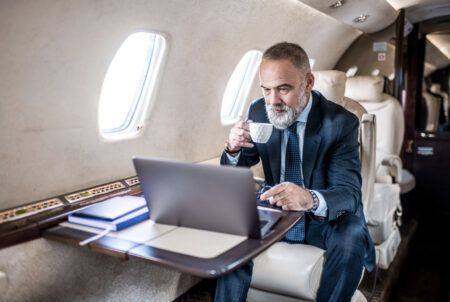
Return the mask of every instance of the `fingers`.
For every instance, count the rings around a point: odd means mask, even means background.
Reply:
[[[236,127],[244,129],[248,131],[249,131],[249,123],[253,122],[251,120],[245,121],[240,120],[242,121],[237,122],[235,126],[238,126]]]
[[[228,139],[230,149],[234,151],[234,150],[238,151],[239,150],[243,147],[247,148],[251,148],[255,146],[254,145],[251,141],[248,122],[240,121],[239,121],[232,127],[230,131],[229,140]]]
[[[308,204],[307,191],[293,183],[289,182],[285,182],[280,184],[273,187],[260,196],[260,200],[269,200],[270,204],[280,207],[284,210],[293,211],[304,211],[310,208]]]
[[[282,183],[275,186],[263,193],[260,197],[261,200],[266,200],[270,198],[270,197],[274,197],[275,195],[280,193],[286,189],[288,185],[287,181],[286,183]]]
[[[274,204],[280,207],[285,204],[289,202],[291,193],[287,191],[289,190],[286,190],[281,192],[280,193],[273,196],[270,201],[272,205],[273,204]]]

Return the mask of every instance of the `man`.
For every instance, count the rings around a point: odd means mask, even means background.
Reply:
[[[254,122],[272,123],[275,128],[267,144],[256,144],[252,143],[247,122],[239,122],[231,128],[226,149],[221,159],[221,164],[244,166],[252,166],[262,161],[266,183],[272,187],[261,196],[261,200],[267,200],[285,210],[294,211],[306,211],[304,216],[287,234],[283,240],[293,244],[302,243],[310,244],[326,250],[324,267],[316,301],[349,301],[357,288],[364,266],[370,271],[374,268],[375,256],[373,244],[367,231],[361,201],[361,183],[358,138],[358,118],[340,106],[325,99],[320,93],[313,91],[314,79],[310,69],[308,56],[302,48],[295,44],[285,42],[274,45],[265,51],[260,67],[260,82],[264,97],[252,103],[248,113],[248,119]],[[217,281],[215,301],[245,301],[250,284],[253,263],[250,263]]]

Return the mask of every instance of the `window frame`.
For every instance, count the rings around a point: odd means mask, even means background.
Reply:
[[[243,112],[244,107],[247,101],[255,79],[262,57],[262,51],[255,49],[247,50],[237,64],[228,80],[222,99],[220,115],[221,123],[226,126],[236,123],[239,119]],[[237,83],[240,83],[239,87],[235,87]],[[241,69],[244,73],[238,74]],[[247,65],[243,68],[242,64],[246,64]]]
[[[110,63],[107,71],[103,80],[101,95],[99,100],[98,119],[98,124],[100,136],[107,141],[115,140],[114,141],[134,138],[140,135],[144,126],[145,117],[149,114],[148,110],[151,106],[156,93],[156,86],[162,75],[162,67],[167,51],[167,37],[162,33],[154,31],[146,31],[142,30],[129,34],[121,44]],[[116,57],[120,50],[125,44],[129,38],[136,34],[143,34],[141,33],[153,35],[148,38],[153,38],[153,47],[147,52],[144,69],[140,78],[138,87],[135,92],[133,100],[128,108],[128,111],[120,126],[113,128],[106,129],[102,128],[100,116],[102,114],[100,111],[100,102],[102,102],[102,96],[108,73]]]

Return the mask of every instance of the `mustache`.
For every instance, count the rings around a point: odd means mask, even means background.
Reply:
[[[274,111],[275,110],[287,111],[289,108],[290,107],[285,104],[281,103],[280,104],[276,104],[274,105],[268,104],[266,105],[268,110]]]
[[[269,121],[273,124],[275,128],[280,129],[285,129],[294,122],[298,115],[298,113],[296,109],[285,104],[280,104],[274,105],[266,104],[266,111]]]

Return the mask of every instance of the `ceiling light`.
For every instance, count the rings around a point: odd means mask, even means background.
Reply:
[[[366,14],[362,14],[360,15],[354,19],[353,18],[353,23],[364,23],[366,20],[370,15]]]
[[[346,0],[339,0],[330,5],[330,8],[338,8],[342,6],[343,6],[343,5],[345,1]]]

